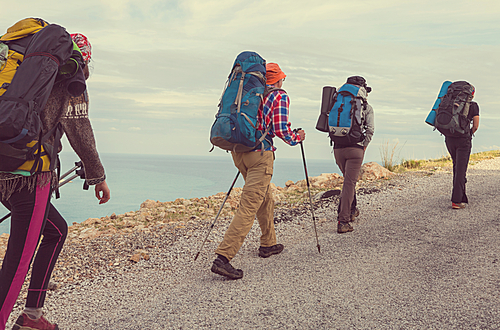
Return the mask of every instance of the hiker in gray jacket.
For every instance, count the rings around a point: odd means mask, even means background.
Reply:
[[[17,319],[14,329],[58,329],[57,325],[52,324],[43,317],[42,310],[52,272],[67,236],[68,226],[64,219],[50,202],[51,194],[58,185],[57,176],[53,171],[36,172],[31,175],[29,171],[17,170],[13,172],[0,172],[0,202],[12,212],[9,242],[0,273],[0,330],[4,327],[20,292],[32,260],[34,259],[24,312]],[[92,128],[88,116],[88,96],[86,92],[78,97],[71,97],[63,83],[55,83],[46,105],[41,114],[41,118],[44,134],[60,122],[72,147],[82,161],[86,176],[86,182],[90,185],[95,185],[95,192],[100,204],[105,203],[110,199],[110,191],[105,180],[105,173],[97,152]],[[86,46],[87,53],[81,52],[86,65],[84,71],[85,78],[89,77],[88,64],[90,57],[90,45],[86,39],[78,41],[73,38],[79,47]],[[53,138],[48,140],[49,145],[53,142]],[[39,240],[43,237],[38,247]]]
[[[359,214],[359,210],[357,204],[355,192],[355,188],[366,149],[370,142],[374,133],[374,115],[372,107],[366,103],[366,107],[362,107],[362,123],[361,127],[364,139],[360,142],[349,145],[334,143],[334,154],[336,162],[344,176],[344,180],[338,210],[338,220],[337,233],[344,233],[354,231],[350,222],[354,221]],[[347,79],[348,84],[364,87],[368,94],[371,91],[371,87],[367,87],[365,78],[358,76],[354,76]]]

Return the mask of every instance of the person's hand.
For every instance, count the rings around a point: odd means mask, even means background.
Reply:
[[[103,204],[109,201],[110,197],[110,190],[106,182],[107,181],[104,181],[100,183],[95,185],[95,193],[96,197],[99,201],[99,204]],[[102,192],[102,197],[101,195]]]
[[[300,129],[302,130],[297,131],[297,135],[298,133],[301,139],[301,141],[304,141],[305,139],[305,135],[306,135],[304,130]]]
[[[475,116],[473,117],[473,121],[472,134],[473,134],[478,130],[479,124],[479,116]]]

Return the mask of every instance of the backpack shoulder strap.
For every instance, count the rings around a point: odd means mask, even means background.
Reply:
[[[286,91],[284,89],[272,87],[270,88],[269,89],[267,85],[266,86],[264,93],[264,98],[265,98],[270,94],[275,91],[282,91],[286,93]]]

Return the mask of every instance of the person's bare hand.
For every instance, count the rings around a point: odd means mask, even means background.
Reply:
[[[107,181],[104,181],[100,183],[95,185],[95,193],[96,197],[99,201],[99,204],[103,204],[109,201],[110,197],[110,190],[106,182]]]

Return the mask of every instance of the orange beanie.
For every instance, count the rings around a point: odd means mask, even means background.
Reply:
[[[284,79],[286,76],[282,70],[280,68],[278,64],[274,63],[268,63],[266,66],[266,83],[270,85],[272,85],[279,81],[280,79]]]

